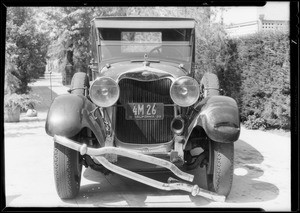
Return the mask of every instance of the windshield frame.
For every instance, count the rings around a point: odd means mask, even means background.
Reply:
[[[106,40],[101,37],[101,31],[104,30],[111,30],[109,29],[115,30],[119,32],[125,31],[128,32],[128,31],[135,32],[158,32],[167,30],[171,30],[169,29],[161,28],[142,29],[128,28],[124,29],[116,28],[101,28],[97,27],[95,31],[96,31],[97,51],[98,59],[100,67],[98,68],[102,69],[100,68],[106,65],[105,64],[115,63],[124,61],[137,60],[135,61],[145,60],[144,56],[134,57],[129,57],[125,56],[121,57],[117,57],[106,59],[101,57],[102,48],[104,43],[102,42],[106,42],[111,40]],[[183,64],[186,66],[190,67],[193,62],[194,62],[195,58],[194,59],[195,43],[195,30],[192,28],[181,28],[180,30],[188,30],[186,31],[188,34],[187,39],[184,40],[189,47],[189,60],[186,61],[179,58],[163,58],[151,57],[151,54],[149,60],[153,59],[154,60],[164,61],[179,64]],[[173,41],[161,41],[164,42],[169,42],[173,43],[174,42],[182,42],[182,40],[177,41],[175,40]],[[112,39],[115,41],[121,42],[121,40],[119,39]],[[176,28],[177,29],[171,29],[173,30],[179,30]]]

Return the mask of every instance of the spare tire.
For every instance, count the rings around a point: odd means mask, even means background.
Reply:
[[[72,94],[85,95],[85,89],[83,88],[86,88],[88,94],[89,89],[88,91],[90,85],[89,84],[89,79],[86,73],[82,72],[79,72],[75,73],[72,79],[71,86],[71,91]]]
[[[200,90],[203,95],[204,98],[209,97],[207,96],[219,95],[219,81],[217,75],[216,75],[212,73],[205,73],[200,82]]]

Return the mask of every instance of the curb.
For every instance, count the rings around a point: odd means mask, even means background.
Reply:
[[[46,118],[42,118],[34,117],[30,118],[32,117],[23,117],[25,118],[20,118],[20,121],[18,122],[31,122],[35,121],[39,122],[42,121],[46,121]]]
[[[18,122],[27,122],[38,121],[36,122],[42,121],[46,121],[47,113],[43,112],[42,114],[41,112],[35,117],[30,117],[26,116],[26,114],[25,113],[20,115],[20,121]]]

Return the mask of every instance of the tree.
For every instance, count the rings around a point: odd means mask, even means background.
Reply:
[[[15,56],[12,56],[7,53],[5,55],[5,78],[4,93],[5,95],[9,95],[15,93],[21,82],[20,81],[13,73],[17,72],[16,71],[16,68],[13,62],[13,57]],[[7,43],[6,46],[6,48],[11,46],[12,45],[11,43]]]
[[[16,67],[13,69],[6,69],[8,79],[18,78],[14,85],[17,88],[14,88],[14,92],[19,93],[27,93],[30,89],[27,84],[40,76],[44,72],[46,63],[45,59],[47,48],[48,43],[45,35],[37,31],[35,20],[31,17],[34,17],[34,14],[31,8],[17,7],[12,7],[7,9],[7,22],[6,45],[7,43],[6,52],[6,57],[9,57],[8,64],[11,64],[7,67]]]
[[[73,68],[67,70],[70,71],[68,78],[71,78],[75,72],[87,72],[91,56],[90,55],[89,37],[90,29],[90,23],[92,19],[98,16],[124,16],[127,8],[118,7],[86,7],[82,8],[74,7],[64,7],[62,8],[43,8],[47,20],[53,20],[51,22],[44,21],[54,31],[53,36],[51,39],[53,44],[49,48],[48,53],[49,59],[58,59],[60,63],[58,72],[62,72],[64,77],[66,75],[66,66],[68,65]]]

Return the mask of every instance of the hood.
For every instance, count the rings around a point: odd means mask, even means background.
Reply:
[[[121,62],[110,64],[104,67],[100,72],[100,76],[110,77],[118,83],[121,79],[128,78],[141,81],[151,81],[158,80],[164,78],[169,78],[173,81],[175,79],[182,76],[187,76],[188,72],[183,68],[178,65],[180,64],[165,62],[159,62],[143,61],[133,62],[127,61],[125,62]]]

